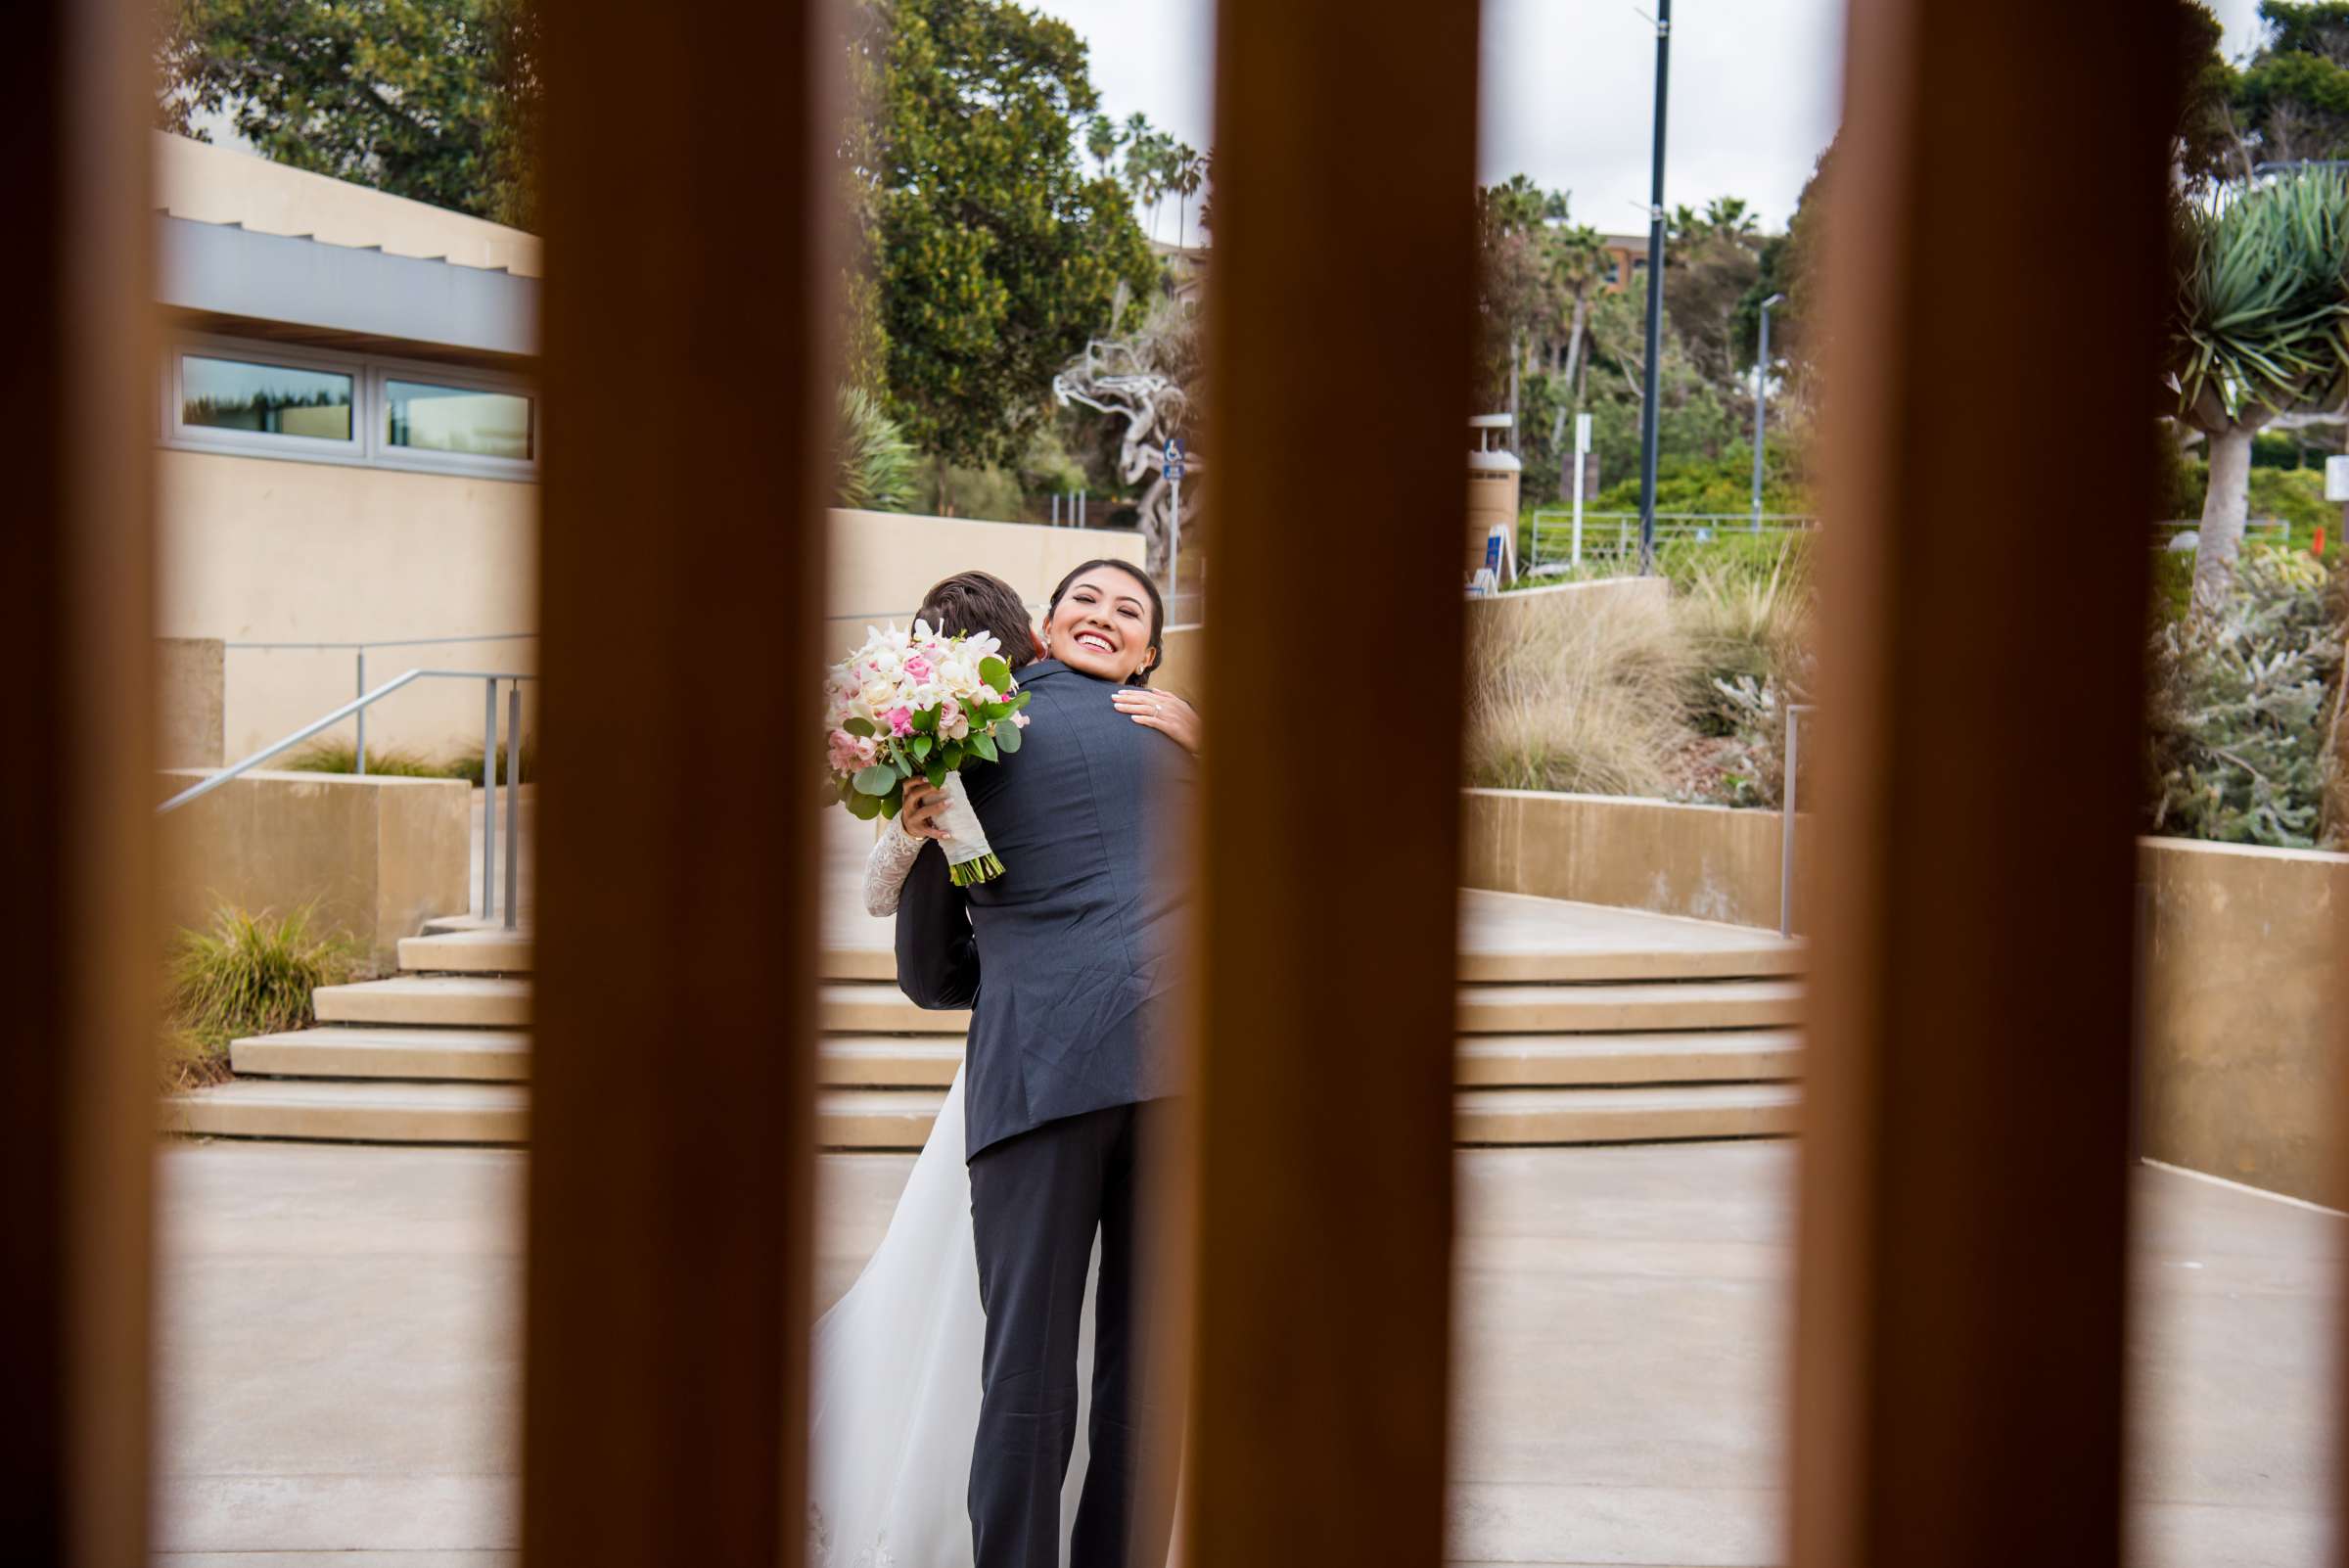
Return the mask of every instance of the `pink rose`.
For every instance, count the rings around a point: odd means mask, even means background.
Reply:
[[[933,671],[928,660],[921,655],[915,654],[906,660],[904,666],[905,673],[916,681],[926,681],[931,678]]]
[[[877,741],[871,737],[854,737],[854,747],[857,755],[859,766],[870,766],[876,761],[879,750]]]
[[[939,711],[939,728],[943,734],[961,717],[962,711],[959,703],[951,694],[943,697]]]
[[[833,770],[845,773],[856,771],[863,764],[857,751],[855,738],[843,729],[834,729],[828,737],[829,761]]]
[[[894,735],[900,738],[912,734],[911,711],[901,706],[889,711],[886,716]]]

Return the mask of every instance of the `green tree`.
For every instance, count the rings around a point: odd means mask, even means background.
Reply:
[[[2208,611],[2224,604],[2231,590],[2245,516],[2253,437],[2276,416],[2340,397],[2349,373],[2349,182],[2332,171],[2310,170],[2211,202],[2179,208],[2168,373],[2177,390],[2176,416],[2209,438],[2209,482],[2201,521],[2194,588],[2196,607]]]
[[[1158,271],[1123,190],[1107,175],[1085,176],[1078,162],[1076,127],[1098,108],[1082,42],[1067,24],[1000,0],[894,0],[867,45],[881,51],[868,198],[892,412],[922,451],[967,467],[1014,461],[1047,415],[1051,378],[1095,333],[1113,329],[1116,300],[1140,300],[1154,288]]]
[[[2349,3],[2292,4],[2280,0],[2264,0],[2259,13],[2266,31],[2264,41],[2234,84],[2234,110],[2237,124],[2255,147],[2259,161],[2278,162],[2334,160],[2349,155]],[[2188,78],[2190,89],[2204,80],[2200,72]]]
[[[191,135],[197,114],[220,113],[263,157],[458,211],[530,228],[535,219],[530,149],[540,97],[534,17],[523,0],[165,0],[159,37],[159,124]]]

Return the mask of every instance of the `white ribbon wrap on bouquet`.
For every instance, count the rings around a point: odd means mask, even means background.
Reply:
[[[941,845],[950,867],[961,866],[992,854],[978,815],[970,801],[960,771],[947,773],[942,792],[946,802],[937,821],[948,836]]]

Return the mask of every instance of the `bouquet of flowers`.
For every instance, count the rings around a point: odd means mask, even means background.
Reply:
[[[859,820],[894,819],[901,806],[903,785],[919,775],[949,795],[942,822],[949,836],[944,846],[953,883],[963,886],[999,876],[1004,869],[988,845],[956,776],[972,761],[992,761],[1019,749],[1030,694],[1018,692],[995,636],[981,631],[947,639],[917,619],[911,630],[869,628],[865,642],[828,672],[826,715],[828,769],[840,802]]]

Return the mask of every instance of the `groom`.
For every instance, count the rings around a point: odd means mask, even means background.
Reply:
[[[1147,1293],[1136,1277],[1149,1250],[1136,1232],[1144,1218],[1145,1148],[1162,1114],[1150,1103],[1179,1086],[1167,1017],[1175,984],[1180,864],[1164,830],[1189,819],[1192,761],[1181,748],[1112,705],[1120,686],[1048,658],[1019,671],[1032,721],[1019,751],[962,775],[1005,873],[993,881],[956,889],[937,845],[926,846],[903,889],[895,938],[899,987],[921,1007],[973,1007],[964,1070],[974,1234],[986,1324],[982,1404],[968,1495],[978,1568],[1058,1568],[1061,1492],[1077,1429],[1079,1329],[1087,1266],[1097,1231],[1100,1243],[1088,1465],[1072,1539],[1071,1568],[1159,1568],[1166,1560],[1170,1488],[1158,1482],[1171,1455],[1144,1453],[1154,1426],[1140,1401]]]

